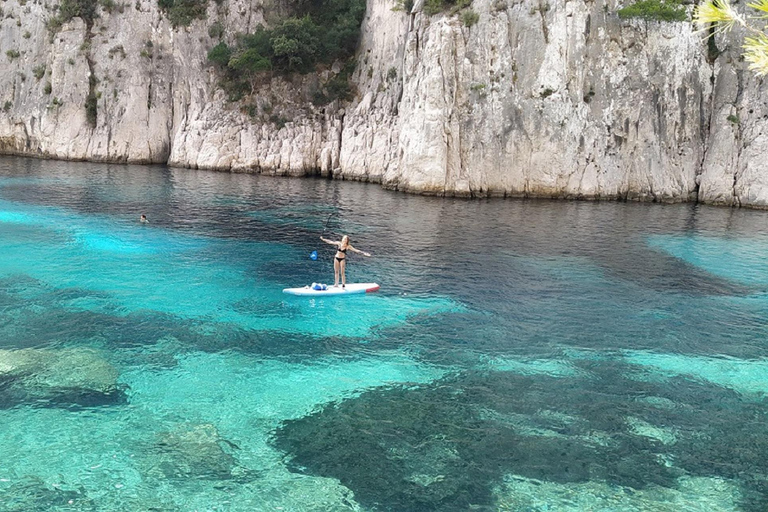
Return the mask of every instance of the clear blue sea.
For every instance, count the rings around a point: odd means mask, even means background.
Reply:
[[[71,163],[0,157],[0,511],[637,511],[766,512],[768,503],[768,212],[683,205],[429,198],[386,191],[375,185],[314,179],[289,179],[143,166]],[[332,249],[318,240],[349,234],[354,245],[374,256],[349,255],[348,282],[379,282],[379,293],[345,298],[305,298],[283,295],[282,288],[333,281]]]

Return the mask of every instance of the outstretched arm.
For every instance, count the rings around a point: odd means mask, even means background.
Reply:
[[[340,243],[342,242],[329,240],[321,236],[320,239],[324,242],[328,244],[333,245],[338,247]]]
[[[348,246],[350,250],[356,253],[360,254],[364,256],[369,257],[371,256],[371,254],[357,249],[350,245],[351,246]]]

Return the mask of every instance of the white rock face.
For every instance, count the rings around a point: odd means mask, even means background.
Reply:
[[[760,80],[744,68],[743,63],[738,63],[738,54],[730,54],[718,59],[714,69],[714,91],[707,109],[709,129],[705,147],[706,151],[700,178],[699,199],[705,202],[718,204],[768,207],[768,80]]]
[[[45,23],[53,14],[42,0],[6,0],[0,27],[0,153],[121,162],[165,162],[175,166],[290,175],[319,174],[381,183],[388,188],[420,193],[467,196],[523,196],[688,201],[768,207],[768,86],[738,62],[738,45],[708,63],[706,45],[690,24],[621,20],[614,12],[621,6],[613,3],[525,0],[474,0],[471,8],[480,15],[477,24],[467,28],[456,14],[425,15],[418,0],[411,13],[393,10],[395,0],[369,0],[354,79],[357,95],[348,105],[312,106],[307,93],[318,76],[279,78],[256,86],[255,106],[228,102],[207,59],[207,51],[217,43],[207,29],[217,21],[229,36],[253,30],[280,7],[255,0],[210,1],[207,18],[174,30],[152,0],[140,0],[109,13],[102,12],[91,28],[76,17],[51,39]],[[97,106],[96,124],[92,127],[85,110],[91,75]]]

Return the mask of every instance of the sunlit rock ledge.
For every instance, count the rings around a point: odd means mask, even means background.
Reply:
[[[768,208],[768,84],[749,73],[738,59],[739,44],[717,39],[721,54],[710,62],[702,37],[688,22],[672,23],[620,19],[615,11],[629,2],[567,2],[563,0],[473,0],[480,21],[468,28],[456,14],[425,15],[418,0],[411,13],[394,10],[395,0],[369,0],[352,81],[356,90],[353,101],[318,107],[298,99],[309,78],[288,80],[274,79],[256,92],[283,106],[287,117],[278,123],[255,119],[227,100],[207,59],[207,52],[215,43],[207,28],[219,21],[229,34],[252,31],[264,20],[266,5],[245,0],[210,2],[206,19],[194,21],[189,28],[173,29],[154,1],[142,0],[120,12],[102,12],[90,33],[80,18],[73,19],[52,39],[45,25],[51,14],[43,2],[7,0],[0,26],[0,46],[19,50],[19,58],[5,57],[0,83],[0,153],[60,159],[136,163],[166,163],[172,166],[293,176],[318,175],[380,183],[387,188],[414,193],[469,197],[495,196],[633,200],[671,202],[692,201]],[[88,123],[85,107],[91,72],[98,81],[96,126]],[[34,70],[45,64],[46,77],[37,80]],[[151,41],[152,58],[143,51]]]

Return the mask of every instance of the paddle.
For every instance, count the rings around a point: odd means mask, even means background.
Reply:
[[[337,212],[338,211],[333,211],[328,217],[325,224],[323,231],[320,238],[324,237],[331,219]],[[318,254],[317,250],[313,250],[310,254],[310,259],[315,262],[318,258]]]

